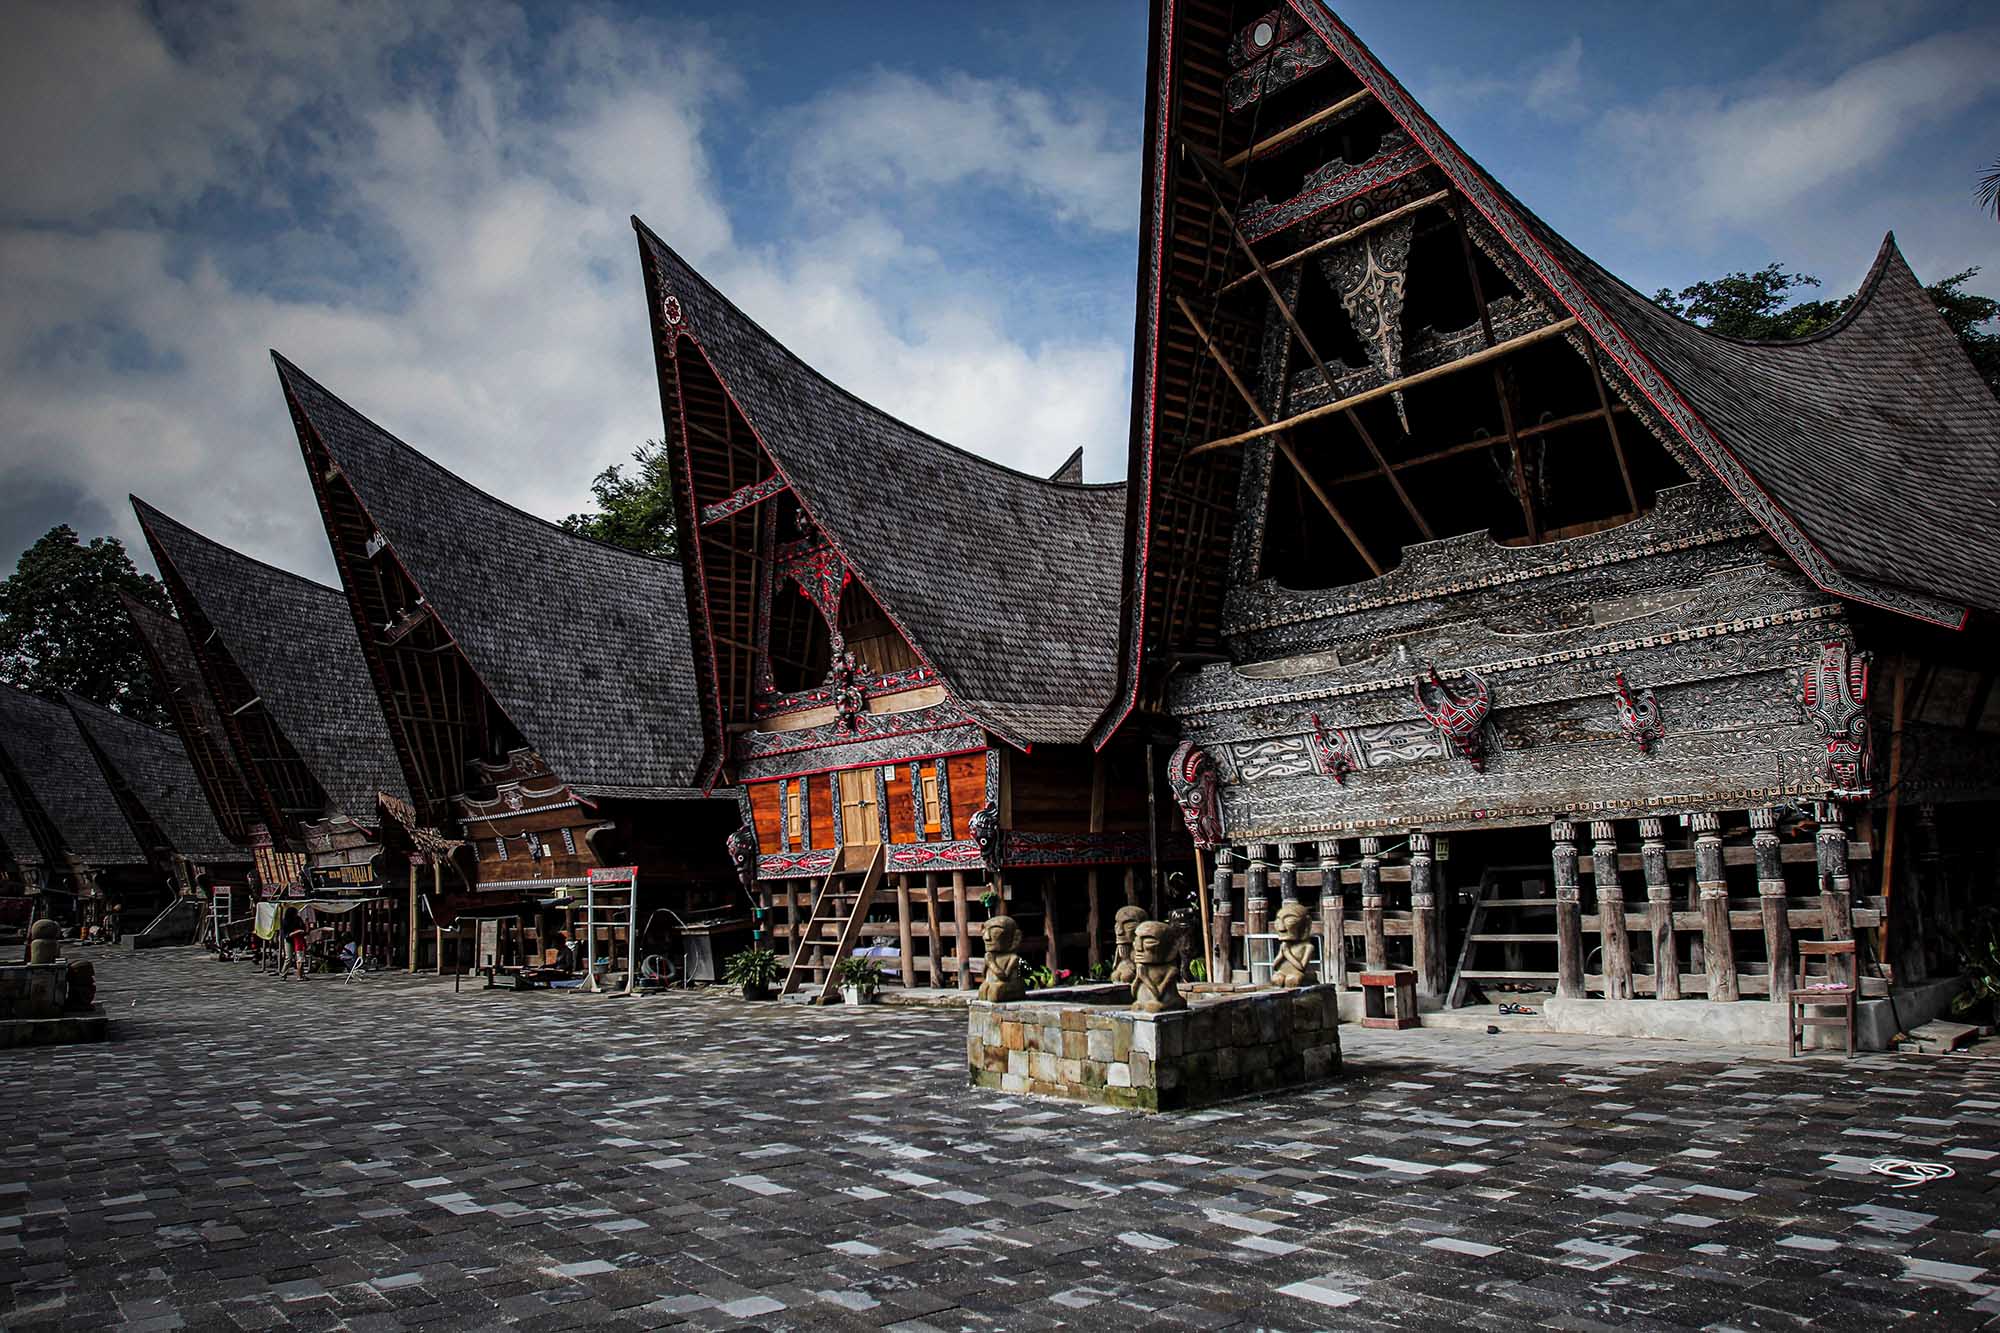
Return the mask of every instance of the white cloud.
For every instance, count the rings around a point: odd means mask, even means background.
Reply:
[[[1007,335],[996,296],[944,265],[875,209],[850,209],[834,228],[753,250],[742,245],[702,138],[743,93],[712,33],[588,15],[531,37],[520,14],[489,8],[350,4],[332,12],[300,0],[288,20],[263,3],[212,21],[195,39],[163,40],[135,4],[6,11],[0,22],[7,67],[20,68],[23,38],[45,46],[59,72],[91,53],[90,86],[118,90],[110,103],[64,128],[52,147],[1,149],[11,179],[60,157],[60,170],[0,202],[0,495],[78,493],[122,514],[127,490],[252,553],[326,578],[331,567],[266,349],[274,347],[392,431],[488,490],[551,518],[583,504],[591,475],[662,429],[629,214],[636,212],[827,374],[917,425],[1015,464],[1048,470],[1078,442],[1093,446],[1093,464],[1121,457],[1127,355],[1119,329],[1027,344]],[[1130,213],[1135,183],[1094,179],[1104,126],[1017,90],[988,89],[987,131],[1012,137],[1029,169],[996,182],[1083,226],[1109,225],[1112,196]],[[873,169],[914,189],[961,184],[923,142],[908,142],[906,159],[878,144]],[[62,122],[63,77],[1,92],[9,125]],[[879,97],[862,90],[856,111],[831,98],[816,112],[852,126],[886,114]],[[276,238],[241,240],[251,205],[283,220]]]
[[[1060,105],[1044,93],[1012,82],[952,73],[931,81],[897,71],[879,70],[864,80],[826,95],[797,111],[792,153],[795,189],[806,200],[837,205],[885,191],[927,191],[977,182],[1038,198],[1060,218],[1110,232],[1136,228],[1138,126],[1118,123],[1105,103],[1085,99]]]
[[[1696,88],[1673,90],[1644,107],[1613,110],[1605,116],[1600,136],[1626,170],[1637,202],[1627,221],[1646,234],[1661,235],[1684,227],[1751,226],[1776,220],[1880,165],[1925,128],[1993,96],[2000,62],[2000,31],[1989,29],[1935,35],[1856,64],[1828,79],[1766,77],[1733,89]]]

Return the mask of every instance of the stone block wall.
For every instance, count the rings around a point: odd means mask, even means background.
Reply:
[[[1184,1011],[1150,1014],[1096,1004],[1071,1004],[1038,999],[1005,1004],[974,1000],[968,1007],[968,1063],[971,1084],[1011,1092],[1040,1094],[1146,1110],[1180,1109],[1320,1080],[1339,1072],[1338,989],[1326,984],[1293,990],[1260,991],[1205,1000]]]

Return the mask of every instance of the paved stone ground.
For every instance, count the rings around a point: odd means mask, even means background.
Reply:
[[[964,1087],[962,1014],[927,1010],[805,1011],[696,995],[632,1000],[453,990],[432,979],[278,982],[184,949],[98,960],[116,1038],[105,1046],[0,1053],[9,1149],[0,1181],[0,1326],[10,1329],[613,1327],[1214,1328],[1980,1327],[2000,1320],[2000,1060],[1906,1057],[1800,1060],[1664,1044],[1345,1029],[1349,1074],[1326,1088],[1189,1115],[1156,1117],[1008,1098]],[[1882,1153],[1950,1163],[1956,1178],[1902,1191],[1864,1165]]]

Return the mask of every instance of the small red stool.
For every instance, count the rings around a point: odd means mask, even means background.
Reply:
[[[1413,969],[1397,968],[1378,972],[1362,971],[1358,976],[1363,998],[1362,1026],[1367,1028],[1400,1029],[1414,1028],[1420,1025],[1415,992],[1416,974]],[[1392,988],[1394,993],[1394,1013],[1389,1012],[1388,996]]]

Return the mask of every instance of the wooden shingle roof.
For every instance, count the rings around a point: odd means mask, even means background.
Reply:
[[[0,855],[22,867],[41,866],[48,862],[40,843],[35,838],[9,786],[4,780],[0,780]]]
[[[672,296],[678,319],[665,329],[654,311],[655,331],[697,347],[800,502],[923,659],[936,669],[965,710],[988,729],[1017,744],[1081,741],[1111,695],[1116,665],[1123,483],[1088,485],[1022,473],[948,444],[895,418],[832,383],[779,343],[635,218],[642,261],[657,305]]]
[[[310,430],[350,484],[370,519],[500,709],[561,779],[584,794],[636,798],[677,798],[693,787],[702,745],[679,565],[581,537],[484,493],[379,427],[274,352],[274,358],[301,434]]]
[[[64,699],[79,726],[174,851],[195,861],[233,861],[245,859],[245,853],[232,845],[217,824],[179,736],[110,711],[73,694]]]
[[[188,592],[230,656],[258,694],[263,707],[339,813],[372,821],[378,791],[408,797],[376,692],[366,670],[344,595],[340,591],[248,557],[205,537],[134,497],[134,508],[158,560]]]
[[[129,597],[120,598],[153,670],[157,692],[168,705],[198,781],[203,781],[205,798],[226,836],[233,830],[247,839],[247,828],[263,817],[238,763],[219,708],[201,673],[200,665],[182,622]]]
[[[145,855],[70,710],[62,704],[7,687],[0,687],[0,748],[4,748],[12,768],[49,821],[66,851],[88,866],[145,864]]]

